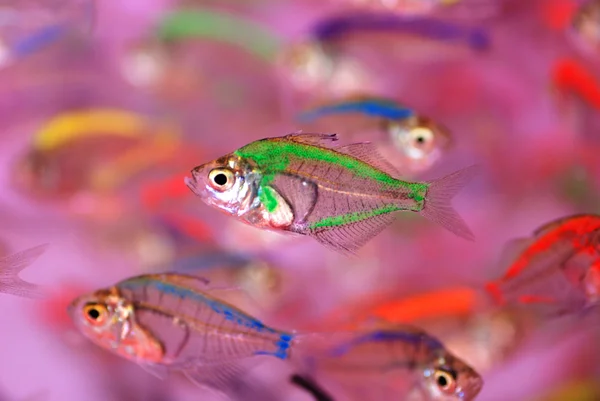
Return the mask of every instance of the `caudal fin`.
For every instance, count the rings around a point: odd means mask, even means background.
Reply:
[[[0,259],[0,293],[4,293],[29,298],[44,298],[44,293],[39,286],[27,282],[18,277],[19,273],[33,262],[46,251],[48,244],[43,244]]]
[[[474,242],[474,235],[464,221],[453,208],[451,204],[452,198],[479,172],[479,166],[473,165],[446,176],[429,182],[429,187],[425,199],[424,208],[419,212],[422,216],[443,226],[450,231],[461,237]]]

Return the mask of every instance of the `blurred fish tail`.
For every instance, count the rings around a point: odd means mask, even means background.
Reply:
[[[21,271],[32,263],[47,250],[48,244],[43,244],[0,259],[0,292],[6,293],[12,295],[30,298],[43,298],[45,294],[43,290],[38,286],[27,282],[21,279],[18,275]]]
[[[419,212],[422,216],[441,225],[457,235],[471,241],[474,241],[474,235],[464,221],[452,206],[451,201],[458,192],[477,174],[479,170],[478,166],[473,165],[436,180],[430,181],[426,195],[423,209]]]

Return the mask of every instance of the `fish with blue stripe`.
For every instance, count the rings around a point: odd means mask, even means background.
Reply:
[[[263,355],[283,360],[289,359],[291,350],[295,344],[295,334],[269,327],[258,319],[217,297],[215,293],[224,289],[212,288],[206,279],[196,276],[170,273],[132,277],[110,287],[80,296],[72,302],[68,308],[69,315],[81,333],[96,344],[138,364],[160,377],[172,371],[180,371],[196,384],[231,395],[231,391],[238,390],[241,378],[250,367],[249,362],[256,364],[252,357]],[[263,389],[246,382],[248,394],[258,394]]]
[[[328,101],[307,109],[297,115],[296,120],[302,124],[310,124],[311,130],[339,132],[346,134],[359,134],[375,132],[374,138],[367,138],[376,142],[383,156],[403,174],[414,174],[423,172],[433,166],[455,144],[450,132],[445,126],[393,99],[373,95],[361,94]],[[360,122],[355,120],[355,116],[360,117]]]
[[[361,330],[346,337],[327,343],[321,349],[314,349],[304,361],[304,375],[311,377],[316,376],[338,382],[351,395],[350,399],[363,400],[369,399],[386,400],[414,399],[423,400],[456,400],[469,401],[475,398],[483,386],[483,381],[478,373],[470,366],[447,350],[441,341],[420,329],[412,326],[379,322],[375,325]]]

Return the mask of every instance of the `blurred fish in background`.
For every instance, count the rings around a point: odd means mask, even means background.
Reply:
[[[597,400],[600,375],[598,335],[600,172],[600,75],[598,67],[599,1],[568,0],[294,0],[272,1],[150,0],[143,2],[114,2],[87,0],[0,0],[0,292],[4,321],[0,346],[0,386],[4,400],[244,400],[451,400],[504,401]],[[426,216],[391,212],[392,191],[396,201]],[[480,173],[466,184],[473,174],[451,174],[474,164]],[[339,147],[309,141],[336,137]],[[320,241],[285,233],[291,227]],[[365,177],[388,182],[375,187]]]

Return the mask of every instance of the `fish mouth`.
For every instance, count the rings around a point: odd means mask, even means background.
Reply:
[[[195,194],[199,196],[201,195],[199,190],[197,186],[197,180],[193,178],[190,178],[186,176],[185,178],[184,176],[184,184]]]

